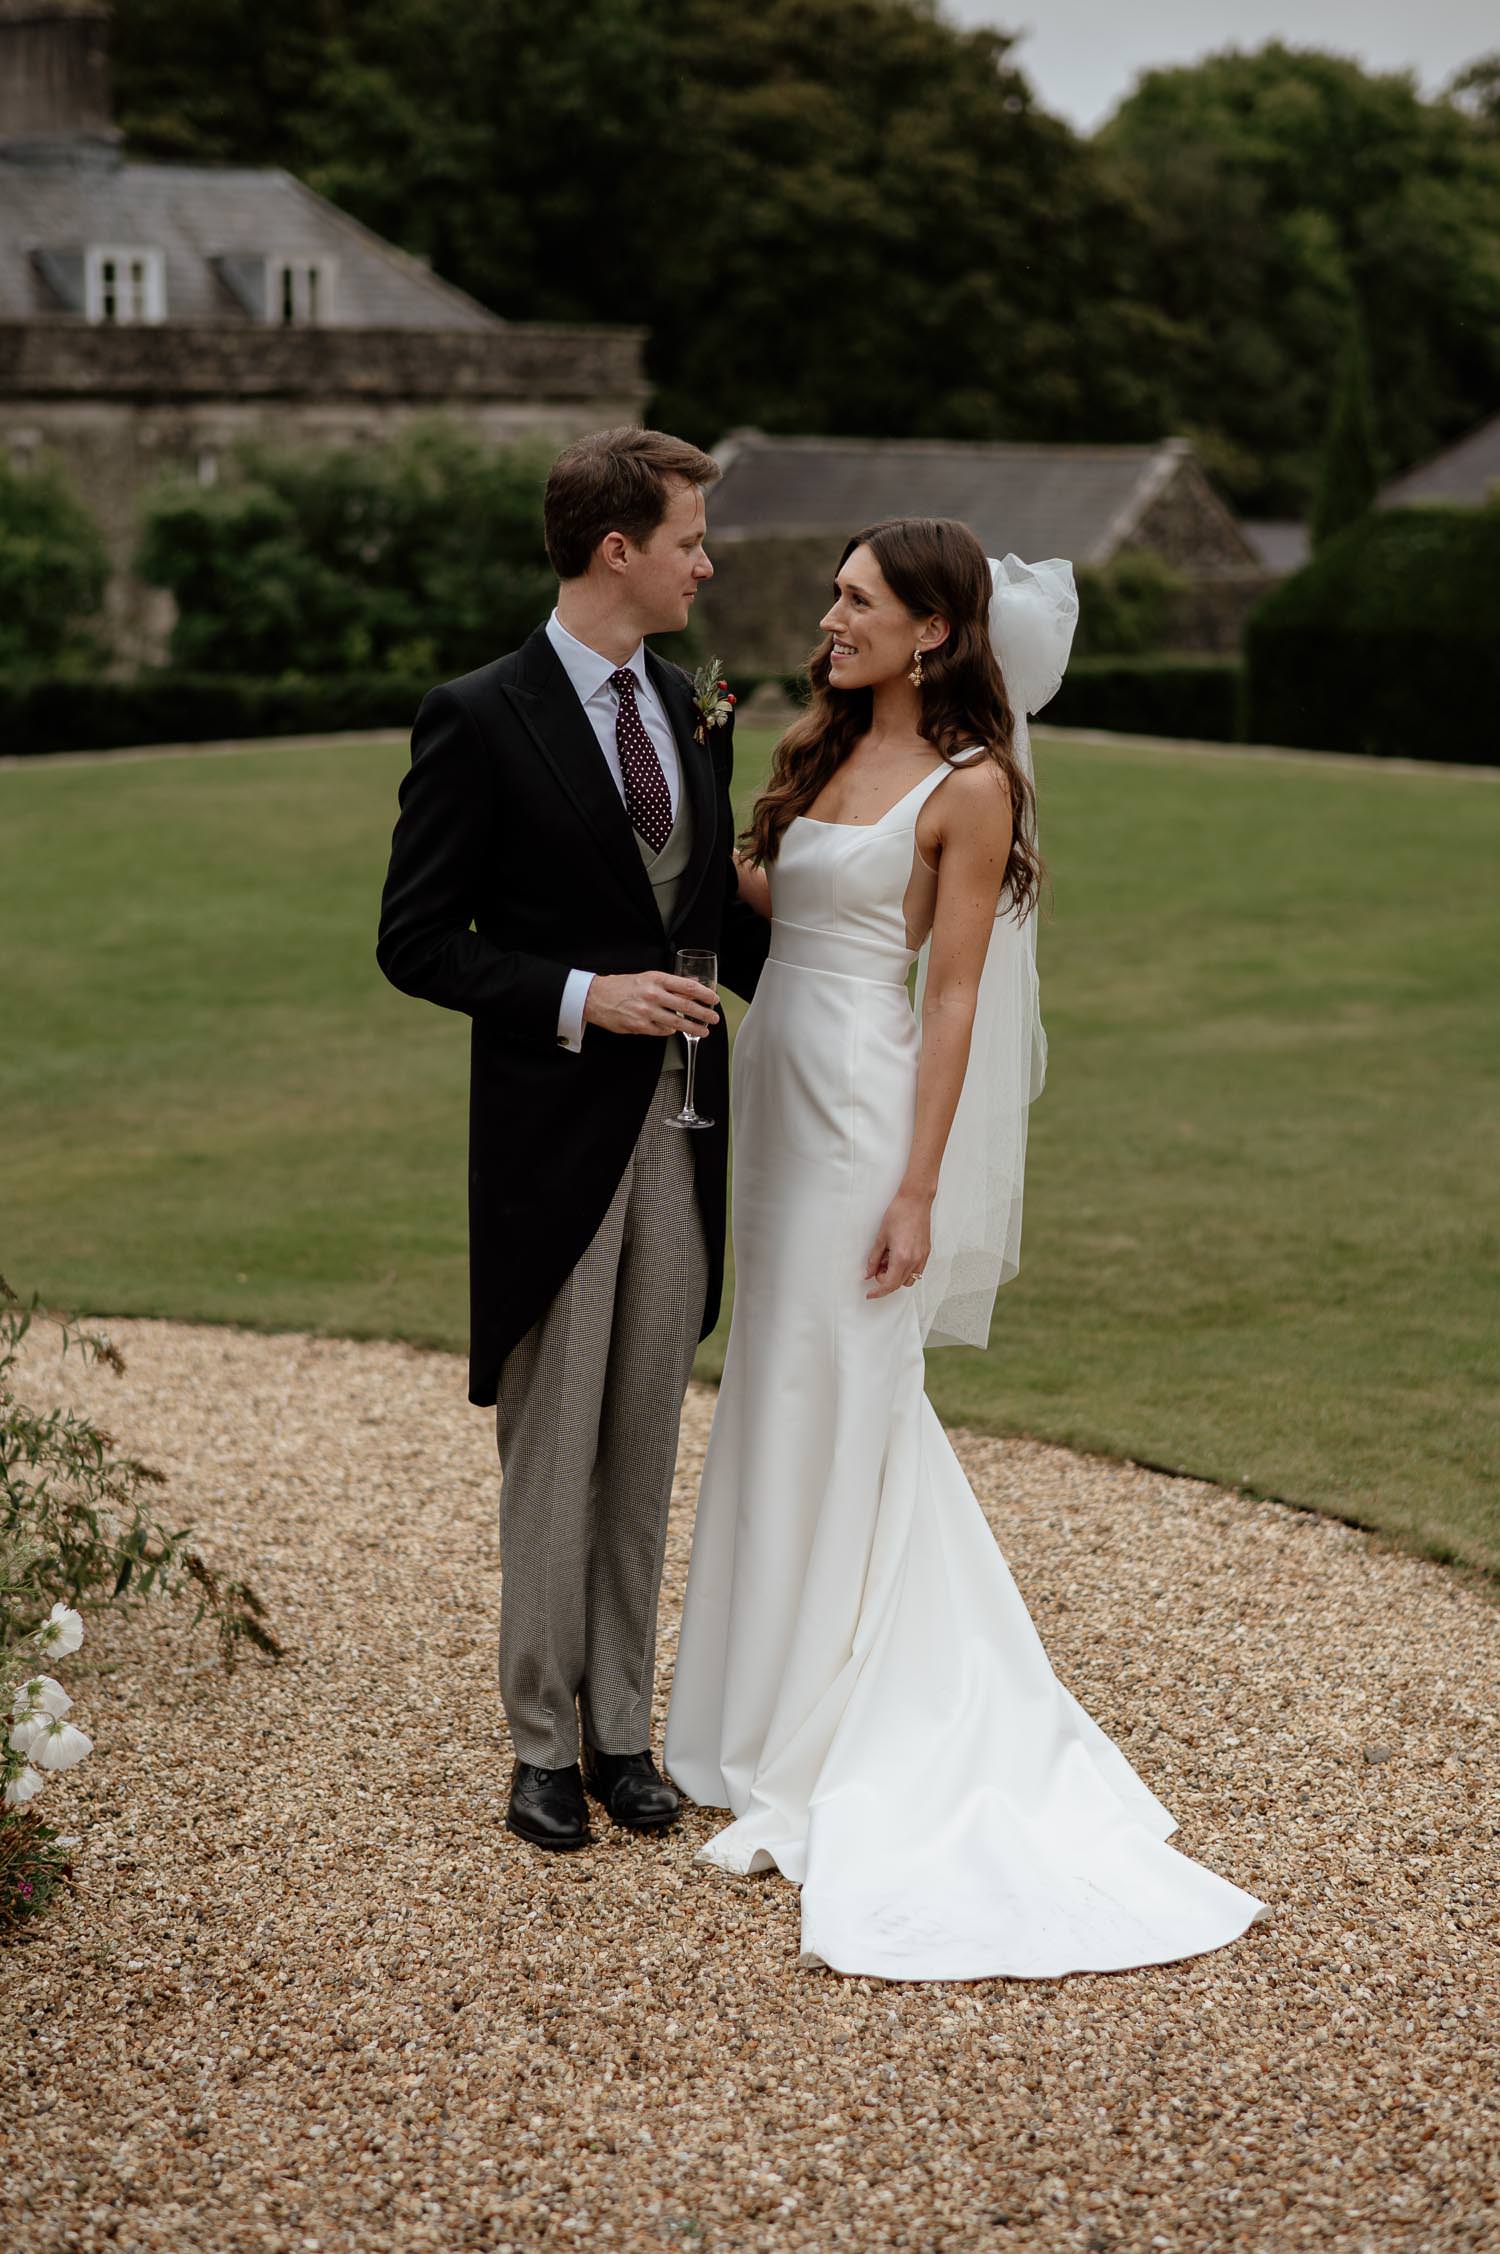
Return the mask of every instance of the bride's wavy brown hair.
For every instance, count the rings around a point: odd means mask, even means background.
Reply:
[[[1035,807],[1033,789],[1014,752],[1014,719],[988,627],[993,583],[984,549],[967,526],[956,520],[897,517],[864,529],[848,540],[837,569],[862,545],[870,548],[890,589],[917,619],[939,616],[949,623],[947,640],[924,655],[919,732],[946,760],[976,744],[982,745],[1005,783],[1012,812],[1012,837],[1002,893],[1019,923],[1036,903],[1043,867],[1035,845]],[[830,636],[819,645],[808,663],[813,692],[807,709],[776,745],[770,780],[756,804],[743,841],[757,866],[774,862],[785,828],[812,805],[871,723],[874,696],[868,687],[841,691],[829,683]]]

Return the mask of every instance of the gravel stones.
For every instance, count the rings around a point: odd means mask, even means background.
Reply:
[[[119,1385],[33,1352],[28,1383],[87,1401],[123,1442],[170,1473],[170,1522],[194,1521],[209,1559],[258,1587],[289,1658],[221,1675],[208,1637],[169,1613],[95,1625],[68,1678],[96,1754],[46,1789],[47,1818],[78,1834],[79,1895],[0,1961],[7,2113],[4,2243],[18,2254],[170,2248],[173,2254],[453,2254],[462,2249],[1021,2250],[1428,2254],[1500,2244],[1496,2045],[1497,1618],[1490,1590],[1331,1521],[1036,1444],[956,1435],[956,1444],[1061,1674],[1181,1820],[1180,1846],[1273,1904],[1273,1918],[1227,1950],[1180,1965],[1052,1983],[889,1985],[797,1969],[797,1895],[779,1878],[731,1879],[691,1860],[718,1818],[697,1811],[663,1840],[610,1831],[584,1856],[546,1858],[502,1830],[509,1763],[495,1688],[496,1476],[489,1418],[467,1409],[455,1360],[394,1347],[120,1322],[129,1373]],[[694,1392],[685,1419],[663,1611],[661,1691],[667,1686],[712,1395]]]

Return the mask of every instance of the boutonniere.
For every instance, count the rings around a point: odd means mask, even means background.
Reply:
[[[719,658],[713,657],[698,668],[693,678],[693,690],[697,713],[694,735],[700,744],[707,745],[710,730],[723,726],[733,711],[737,699],[725,683]]]

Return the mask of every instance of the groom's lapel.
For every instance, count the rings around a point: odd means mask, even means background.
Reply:
[[[682,784],[693,823],[693,843],[669,929],[681,925],[692,907],[717,847],[717,797],[712,762],[707,748],[696,739],[697,710],[689,683],[679,667],[665,662],[648,649],[646,655],[647,669],[672,726],[677,747]]]
[[[537,629],[525,644],[517,678],[506,691],[532,738],[595,839],[615,880],[631,904],[659,928],[654,896],[619,789],[610,773],[592,725],[543,627]]]

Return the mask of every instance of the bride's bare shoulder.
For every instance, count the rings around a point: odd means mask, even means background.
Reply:
[[[932,797],[932,810],[946,832],[957,824],[967,826],[977,823],[987,828],[996,827],[1008,832],[1011,819],[1010,802],[1005,775],[990,757],[978,756],[958,765]]]
[[[943,858],[958,849],[961,862],[972,853],[982,860],[1006,860],[1010,848],[1011,812],[1003,775],[990,758],[980,757],[956,766],[924,803],[917,822],[916,849],[925,866],[935,875]]]

